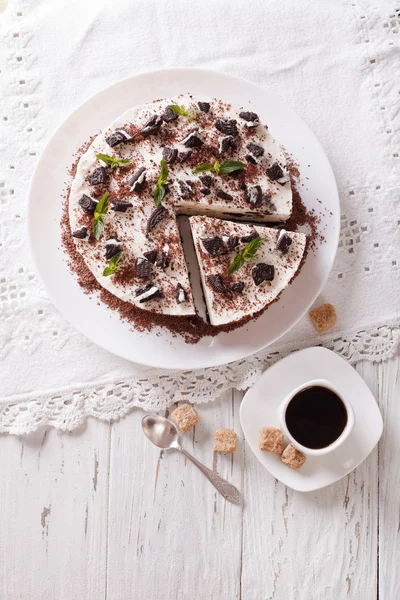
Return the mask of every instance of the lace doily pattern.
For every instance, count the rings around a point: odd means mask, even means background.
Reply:
[[[37,158],[58,118],[49,122],[35,30],[31,23],[32,9],[30,0],[15,0],[1,16],[0,86],[3,92],[0,110],[0,148],[2,159],[0,166],[0,357],[3,369],[10,375],[1,382],[0,415],[0,431],[17,434],[29,432],[45,424],[68,430],[75,428],[89,415],[106,420],[120,418],[134,407],[160,411],[179,398],[195,402],[209,402],[231,387],[246,389],[257,380],[265,368],[294,350],[321,343],[353,363],[361,360],[382,361],[393,355],[400,340],[398,294],[400,278],[400,191],[396,175],[400,170],[399,91],[393,73],[400,71],[400,59],[397,51],[400,41],[400,9],[388,8],[386,3],[353,2],[342,7],[351,20],[354,36],[352,48],[361,62],[362,88],[370,106],[362,108],[368,116],[368,126],[376,131],[376,170],[359,168],[351,180],[343,176],[339,183],[342,208],[341,234],[337,258],[330,278],[323,292],[322,300],[333,302],[338,310],[339,320],[338,327],[323,336],[317,336],[306,318],[276,345],[252,357],[221,367],[192,372],[143,371],[104,354],[74,330],[54,308],[37,279],[29,254],[26,236],[27,205],[26,200],[30,181]],[[73,379],[82,383],[68,386],[64,383],[72,379],[69,372],[78,348],[80,362],[88,361],[98,369],[89,382],[82,377],[82,371]],[[52,379],[48,366],[53,360],[58,366]],[[29,364],[30,380],[22,376]],[[65,107],[65,114],[74,107]]]
[[[129,379],[108,381],[104,384],[81,386],[78,391],[75,387],[20,396],[17,401],[9,400],[0,404],[0,431],[18,435],[31,432],[44,425],[49,425],[64,430],[71,430],[79,426],[89,415],[107,421],[119,419],[135,407],[150,411],[162,411],[174,402],[184,400],[195,403],[203,403],[213,401],[225,391],[231,388],[245,390],[254,384],[266,368],[289,354],[290,350],[264,351],[257,355],[221,367],[205,369],[197,372],[173,372],[160,374],[156,373],[143,379],[136,377]],[[353,364],[361,360],[383,361],[394,354],[400,339],[400,327],[383,326],[367,331],[358,331],[323,344]],[[305,348],[308,344],[302,344],[300,348]]]

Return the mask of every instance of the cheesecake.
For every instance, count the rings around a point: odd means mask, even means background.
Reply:
[[[293,279],[298,271],[305,251],[306,234],[267,227],[238,223],[202,216],[194,216],[189,219],[200,271],[202,285],[210,323],[214,326],[220,326],[248,320],[248,318],[260,313],[276,300]]]
[[[70,191],[68,203],[69,225],[76,249],[99,284],[119,299],[150,313],[187,317],[196,313],[177,220],[178,215],[190,215],[211,325],[218,325],[239,321],[252,313],[256,313],[275,299],[297,271],[304,249],[304,235],[287,233],[293,244],[285,254],[276,249],[278,230],[233,223],[228,220],[268,223],[285,222],[292,214],[292,191],[284,151],[257,114],[247,108],[237,107],[218,99],[203,99],[187,94],[131,108],[95,137],[79,160]],[[252,283],[249,264],[231,277],[229,285],[244,282],[244,289],[239,292],[218,292],[207,283],[209,276],[221,274],[237,248],[212,256],[205,250],[204,237],[220,237],[218,231],[224,232],[223,239],[237,233],[241,240],[249,230],[267,239],[259,251],[260,260],[275,267],[275,279],[258,285]]]

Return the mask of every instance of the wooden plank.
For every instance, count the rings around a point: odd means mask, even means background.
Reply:
[[[197,468],[176,452],[161,452],[144,439],[141,429],[142,411],[136,411],[112,428],[108,550],[109,548],[107,598],[113,600],[131,597],[135,589],[135,597],[156,600],[197,597],[233,600],[240,597],[241,537],[242,509],[228,503],[220,496]],[[184,437],[185,447],[208,466],[213,465],[213,432],[221,426],[232,427],[239,433],[238,405],[242,394],[227,392],[220,400],[212,404],[199,406],[200,424]],[[221,455],[214,458],[214,465],[219,473],[241,488],[243,443],[239,434],[239,446],[235,457]]]
[[[318,492],[303,494],[292,491],[274,480],[257,461],[246,446],[244,463],[245,475],[245,493],[248,503],[244,516],[243,543],[242,600],[276,599],[295,600],[339,600],[346,598],[376,599],[377,527],[377,450],[354,472],[336,484]],[[376,367],[370,364],[357,367],[376,394]]]
[[[60,600],[101,599],[105,597],[108,482],[110,425],[91,418],[85,425],[71,434],[43,428],[34,434],[19,437],[1,436],[0,490],[0,598],[6,600],[30,600],[56,598]]]
[[[379,392],[379,401],[384,420],[384,432],[379,445],[379,594],[380,600],[392,600],[400,598],[400,579],[399,575],[400,553],[400,453],[399,433],[400,429],[400,353],[396,357],[379,366],[378,374]]]

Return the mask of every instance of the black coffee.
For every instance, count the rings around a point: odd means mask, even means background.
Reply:
[[[347,424],[347,411],[340,397],[332,391],[322,386],[313,386],[302,390],[293,397],[286,409],[286,424],[289,431],[295,440],[304,446],[313,449],[320,449],[328,446],[340,436]]]

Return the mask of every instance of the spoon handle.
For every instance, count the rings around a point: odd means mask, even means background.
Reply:
[[[242,505],[243,501],[241,494],[235,486],[228,482],[213,471],[208,468],[200,462],[188,452],[184,448],[180,447],[180,451],[191,461],[197,466],[226,500],[235,504]]]

